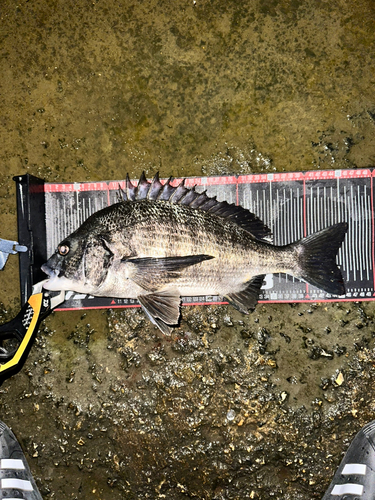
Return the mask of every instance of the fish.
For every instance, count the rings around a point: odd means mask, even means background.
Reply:
[[[161,183],[158,173],[150,183],[143,172],[137,184],[133,184],[127,174],[124,191],[120,188],[121,199],[116,203],[100,210],[88,217],[80,227],[62,241],[55,252],[40,269],[49,276],[44,288],[48,290],[62,290],[107,297],[137,299],[149,320],[168,336],[179,323],[181,296],[219,295],[223,297],[238,310],[246,314],[255,309],[265,275],[272,273],[287,273],[333,295],[345,295],[345,286],[341,271],[336,263],[336,256],[344,240],[348,227],[347,222],[340,222],[288,245],[277,246],[270,243],[271,231],[255,214],[240,206],[221,201],[186,186],[185,178],[175,187],[171,178]]]

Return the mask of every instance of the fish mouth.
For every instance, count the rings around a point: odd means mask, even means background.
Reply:
[[[73,291],[80,292],[79,282],[75,282],[72,280],[60,275],[61,270],[51,268],[47,263],[41,266],[41,270],[48,275],[49,279],[47,279],[43,285],[43,288],[50,291]]]
[[[58,283],[59,279],[58,277],[60,272],[56,270],[51,268],[46,264],[41,265],[41,269],[44,273],[48,275],[49,279],[44,283],[43,287],[47,290],[60,290],[61,288]]]
[[[51,268],[46,264],[44,264],[41,266],[41,270],[50,277],[57,277],[59,273],[60,272]]]

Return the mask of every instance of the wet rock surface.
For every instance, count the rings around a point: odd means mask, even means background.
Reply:
[[[46,322],[22,371],[1,386],[2,419],[12,425],[26,451],[44,498],[205,498],[209,499],[262,498],[296,499],[321,498],[351,438],[362,425],[372,419],[375,404],[371,396],[375,362],[373,304],[346,304],[327,304],[262,306],[252,315],[245,317],[228,306],[184,308],[182,325],[168,339],[149,324],[139,309],[126,310],[92,311],[85,315],[69,314],[69,324],[63,324],[68,313],[57,313]],[[333,327],[328,333],[326,323]]]
[[[1,238],[17,239],[14,175],[30,173],[52,181],[81,181],[138,177],[140,173],[182,176],[366,167],[374,165],[374,5],[371,0],[350,2],[290,1],[225,2],[221,1],[163,2],[37,1],[5,2],[1,3],[1,31],[0,131],[1,141],[0,210]],[[375,415],[373,390],[374,354],[374,303],[344,303],[259,305],[254,314],[245,317],[228,306],[184,308],[181,326],[167,339],[152,327],[139,309],[55,313],[42,324],[23,370],[0,386],[0,418],[12,428],[22,444],[44,499],[186,499],[298,499],[321,498],[354,434]],[[0,322],[11,319],[19,309],[17,261],[11,257],[1,275]]]

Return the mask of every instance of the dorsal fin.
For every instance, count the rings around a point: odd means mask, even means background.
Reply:
[[[160,182],[158,172],[150,184],[147,180],[144,172],[143,172],[136,187],[131,182],[128,175],[126,177],[125,190],[119,189],[119,196],[125,201],[132,201],[146,199],[153,200],[157,200],[189,206],[231,220],[258,239],[263,239],[271,236],[271,230],[254,214],[242,207],[234,204],[230,204],[225,201],[218,202],[216,197],[209,197],[205,192],[199,193],[195,191],[195,186],[189,189],[185,185],[185,179],[182,180],[178,186],[175,187],[171,184],[172,178],[171,176],[164,184]]]

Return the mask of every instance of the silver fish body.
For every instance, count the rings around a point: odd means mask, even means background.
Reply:
[[[185,188],[183,197],[179,199],[172,185],[168,193],[156,177],[150,185],[142,176],[136,194],[124,201],[106,208],[92,215],[73,233],[60,244],[57,251],[42,268],[51,277],[44,287],[51,290],[70,290],[94,295],[138,299],[149,319],[165,333],[170,333],[170,325],[178,324],[180,296],[219,295],[227,298],[229,302],[244,313],[255,307],[264,275],[270,273],[286,273],[305,280],[332,293],[342,295],[345,291],[341,274],[335,263],[336,255],[348,228],[345,223],[338,224],[293,244],[279,247],[270,244],[263,237],[269,232],[255,216],[247,217],[246,211],[238,212],[238,208],[223,203],[217,211],[226,213],[212,213],[211,205],[216,210],[218,202],[212,203],[212,199]],[[152,188],[156,192],[155,182],[159,190],[158,196],[152,194]]]

